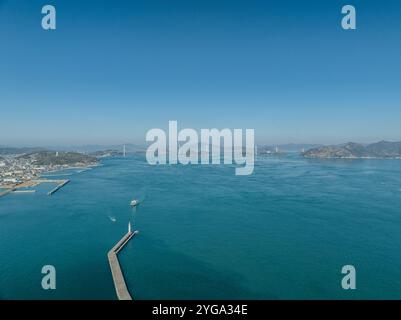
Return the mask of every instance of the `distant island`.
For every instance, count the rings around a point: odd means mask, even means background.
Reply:
[[[97,151],[90,153],[90,155],[97,158],[114,157],[119,157],[124,155],[124,153],[120,151],[114,150],[105,150],[103,151]]]
[[[319,144],[304,144],[294,143],[290,143],[288,144],[266,145],[262,144],[258,144],[257,147],[257,154],[260,155],[284,155],[288,153],[301,153],[314,148],[320,147],[323,145]]]
[[[395,142],[381,141],[379,142],[365,145],[363,144],[350,142],[343,145],[324,146],[313,148],[302,153],[305,158],[324,158],[329,159],[329,158],[352,159],[365,158],[388,159],[401,159],[401,142]]]
[[[32,147],[20,147],[22,148],[14,147],[6,147],[0,146],[0,155],[11,155],[24,154],[37,152],[44,151],[46,150],[44,148]]]

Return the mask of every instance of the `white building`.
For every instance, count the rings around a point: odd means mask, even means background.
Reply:
[[[13,178],[6,178],[2,181],[5,183],[19,183],[20,181],[19,179]]]

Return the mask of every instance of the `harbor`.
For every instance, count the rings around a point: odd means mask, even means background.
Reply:
[[[36,193],[36,189],[25,189],[28,188],[32,188],[37,186],[43,183],[53,183],[58,185],[47,193],[49,197],[58,191],[70,182],[70,180],[69,179],[63,180],[56,180],[40,179],[36,179],[34,180],[27,181],[20,183],[4,187],[6,191],[0,192],[0,198],[5,196],[11,193],[25,194]]]
[[[138,231],[132,232],[130,222],[128,226],[128,231],[121,239],[108,253],[108,259],[110,266],[111,271],[116,293],[119,300],[133,300],[133,299],[127,287],[121,267],[118,258],[118,254],[130,240],[132,237],[138,233]]]

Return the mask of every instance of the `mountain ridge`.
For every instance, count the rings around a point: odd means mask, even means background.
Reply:
[[[353,159],[360,158],[373,158],[392,159],[396,159],[401,158],[401,142],[392,142],[383,140],[381,141],[365,145],[360,143],[351,142],[341,145],[335,145],[323,146],[311,149],[306,151],[301,154],[307,158],[349,158]]]

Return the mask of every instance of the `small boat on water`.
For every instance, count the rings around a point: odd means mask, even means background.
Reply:
[[[130,207],[135,207],[136,206],[140,203],[139,202],[138,200],[132,200],[130,204],[132,206]]]

